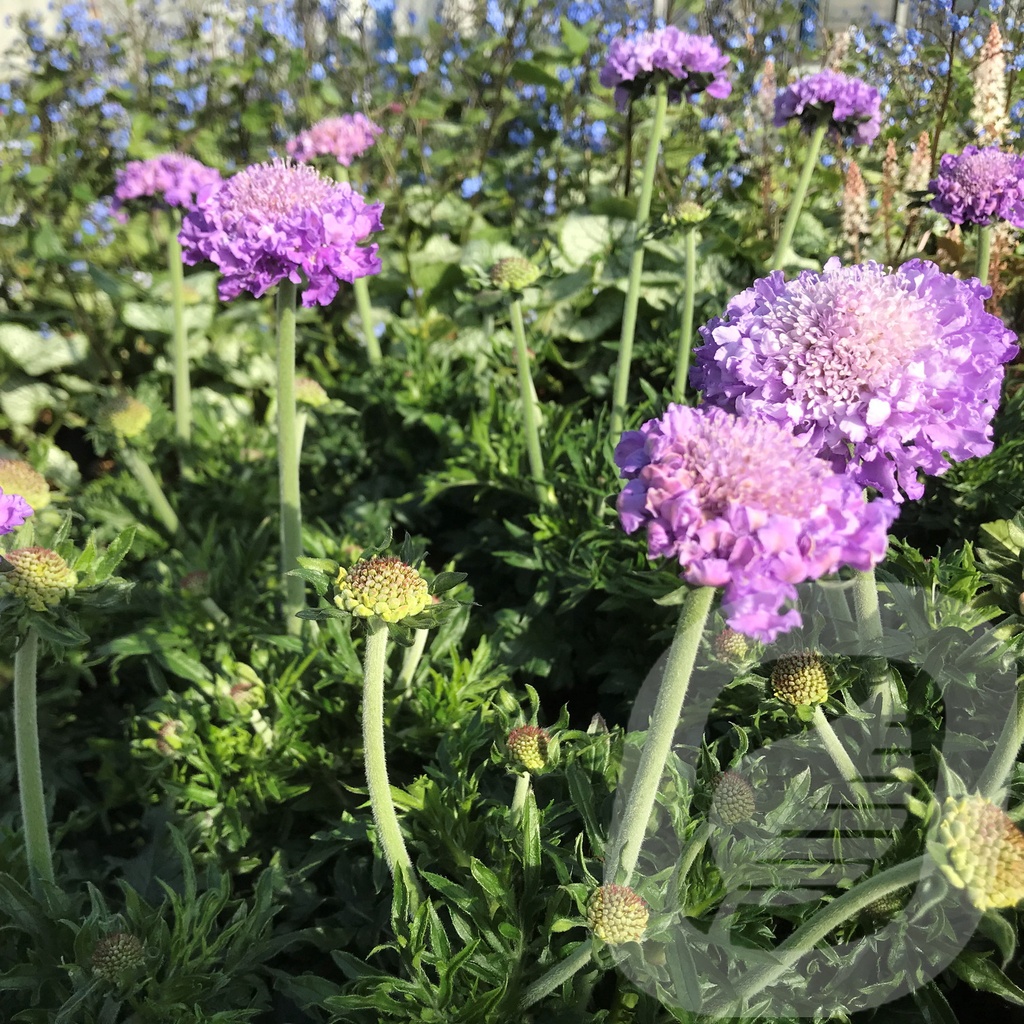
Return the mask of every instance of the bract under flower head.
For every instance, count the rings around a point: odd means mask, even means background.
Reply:
[[[822,116],[828,116],[832,133],[844,138],[852,138],[855,143],[861,145],[870,144],[880,132],[880,95],[878,90],[859,79],[839,72],[826,69],[800,79],[779,92],[776,97],[774,125],[781,128],[791,119],[798,118],[805,129],[811,130]]]
[[[222,181],[220,173],[191,157],[178,153],[168,153],[148,160],[130,161],[116,175],[113,209],[118,210],[128,201],[142,197],[157,197],[169,206],[191,208],[201,188],[218,186]]]
[[[610,45],[607,59],[598,79],[603,86],[615,89],[615,99],[619,111],[625,111],[631,98],[640,97],[660,78],[668,83],[668,94],[671,102],[679,102],[684,95],[693,101],[702,91],[715,98],[725,98],[731,93],[732,85],[725,73],[729,58],[721,53],[711,36],[698,36],[681,31],[673,25],[653,31],[644,32],[629,38],[616,38]]]
[[[849,477],[836,471],[801,444],[789,430],[768,422],[741,418],[719,409],[670,405],[663,417],[646,422],[640,430],[625,432],[615,451],[615,462],[628,482],[616,502],[622,524],[628,534],[646,526],[649,558],[676,558],[683,569],[682,578],[693,585],[724,587],[722,611],[730,628],[767,643],[802,622],[797,610],[780,611],[784,603],[796,599],[795,584],[837,571],[843,564],[866,570],[881,561],[886,551],[886,531],[896,514],[896,507],[886,499],[866,503],[863,490]]]
[[[953,223],[988,226],[998,221],[1005,221],[1017,228],[1024,227],[1024,156],[1004,152],[997,147],[980,148],[967,145],[960,154],[945,154],[941,158],[937,177],[929,182],[928,189],[936,195],[929,205]]]
[[[346,183],[335,183],[308,166],[278,161],[250,166],[226,181],[221,187],[202,190],[193,209],[185,216],[180,237],[185,263],[194,264],[206,259],[217,265],[223,275],[219,285],[220,298],[229,300],[246,291],[258,297],[285,278],[298,286],[307,280],[301,298],[304,306],[328,305],[336,295],[340,281],[350,282],[381,270],[376,245],[360,246],[372,232],[380,229],[383,204],[369,204]]]
[[[743,415],[774,421],[795,432],[808,449],[895,502],[924,494],[918,471],[941,476],[952,462],[986,454],[992,449],[991,422],[999,401],[1004,364],[1017,353],[1015,337],[998,318],[985,312],[983,301],[990,291],[974,278],[963,282],[927,261],[911,260],[894,272],[874,262],[846,267],[831,258],[822,273],[806,271],[787,283],[782,272],[774,272],[731,300],[723,315],[700,329],[705,343],[697,350],[691,381],[708,403]]]
[[[342,166],[350,166],[353,160],[371,147],[376,137],[384,130],[361,113],[323,119],[286,142],[286,150],[289,156],[301,163],[309,162],[319,155],[333,155]]]

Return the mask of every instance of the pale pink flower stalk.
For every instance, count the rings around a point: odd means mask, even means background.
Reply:
[[[842,203],[841,223],[843,236],[852,253],[855,262],[859,262],[861,237],[869,233],[868,199],[866,186],[858,164],[851,158],[846,171]]]
[[[777,83],[774,58],[768,56],[765,61],[761,75],[757,98],[758,109],[765,124],[772,124],[774,117],[775,101],[777,93]]]
[[[987,145],[998,145],[1008,125],[1005,59],[1003,51],[1003,41],[997,22],[992,22],[987,38],[980,51],[974,82],[974,89],[971,113],[976,135]]]
[[[927,131],[922,131],[913,147],[909,165],[902,189],[907,193],[921,192],[927,189],[931,174],[930,138]]]

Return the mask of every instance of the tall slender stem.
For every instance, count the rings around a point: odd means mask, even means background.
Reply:
[[[696,242],[696,226],[690,225],[685,228],[684,241],[685,245],[684,296],[681,329],[674,376],[673,398],[680,403],[685,403],[687,382],[692,348],[693,321],[695,294]]]
[[[593,945],[591,940],[582,943],[564,960],[558,963],[526,990],[520,1002],[519,1009],[524,1010],[544,998],[586,966],[592,960]]]
[[[532,380],[526,342],[521,300],[518,296],[511,300],[510,309],[517,363],[525,432],[530,470],[537,492],[538,498],[543,504],[547,499],[546,477],[539,435],[539,404],[532,386]]]
[[[377,366],[382,360],[382,353],[376,333],[368,285],[366,278],[360,277],[353,282],[353,289],[358,314],[360,319],[366,347],[368,360],[371,366]],[[344,165],[338,164],[335,173],[335,180],[350,184],[348,170]]]
[[[531,786],[531,776],[529,772],[518,773],[513,799],[510,810],[511,819],[514,825],[519,825]]]
[[[978,782],[978,791],[988,799],[995,800],[1016,763],[1018,753],[1024,741],[1024,696],[1018,690],[1015,706],[1015,712],[1006,723],[993,752]]]
[[[983,285],[989,285],[989,275],[993,229],[991,225],[979,227],[977,259],[977,276]]]
[[[392,875],[401,871],[412,913],[423,899],[403,837],[392,798],[386,763],[384,731],[384,681],[388,632],[386,625],[380,620],[369,620],[363,657],[364,679],[363,706],[363,733],[364,759],[368,790],[379,842]]]
[[[894,684],[886,661],[882,654],[883,631],[881,622],[877,583],[873,569],[855,572],[853,593],[856,625],[859,630],[860,639],[865,643],[868,657],[866,666],[873,693],[881,698],[880,714],[886,720],[892,713],[894,702]]]
[[[633,874],[684,703],[703,629],[709,613],[715,592],[713,587],[700,587],[690,591],[685,598],[652,713],[639,764],[628,795],[625,810],[615,835],[606,852],[606,880],[613,883],[620,875],[623,883],[628,885]]]
[[[122,460],[132,474],[142,486],[153,512],[170,535],[176,535],[180,529],[180,521],[164,492],[159,482],[146,461],[133,449],[123,445],[120,452]]]
[[[301,503],[299,473],[299,455],[297,443],[297,414],[295,392],[296,322],[296,285],[286,279],[278,285],[277,306],[278,379],[277,388],[279,489],[281,546],[281,569],[285,592],[282,608],[288,633],[299,634],[302,622],[295,617],[304,603],[304,586],[301,578],[284,574],[295,568],[302,551],[301,526]]]
[[[16,757],[20,800],[29,872],[33,890],[38,895],[40,882],[54,883],[54,873],[50,846],[41,768],[37,718],[37,680],[38,636],[34,629],[29,628],[15,655],[14,668],[14,705]]]
[[[178,236],[181,224],[180,213],[176,209],[170,213],[170,228],[167,244],[167,258],[171,289],[172,319],[173,398],[175,421],[175,432],[178,439],[187,445],[191,439],[192,410],[187,335],[184,305],[184,275],[181,248]]]
[[[641,189],[635,221],[635,232],[627,293],[624,307],[621,333],[613,389],[611,431],[613,442],[617,440],[623,429],[644,259],[644,235],[649,217],[661,140],[667,115],[667,85],[662,82],[656,86],[654,115],[644,167]]]
[[[793,236],[806,196],[811,179],[816,166],[823,141],[829,126],[829,120],[826,116],[813,130],[808,144],[803,168],[780,234],[770,269],[774,271],[782,269],[788,256]]]
[[[411,693],[416,672],[424,651],[429,632],[427,628],[417,628],[413,635],[413,643],[404,650],[402,665],[400,669],[397,681],[398,688],[407,696]]]
[[[815,705],[813,712],[813,721],[825,748],[841,775],[857,798],[866,805],[870,803],[870,799],[860,774],[828,719],[826,718],[820,705]]]

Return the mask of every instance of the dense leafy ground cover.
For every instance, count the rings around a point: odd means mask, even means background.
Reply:
[[[613,41],[646,29],[640,10],[490,2],[476,24],[407,26],[383,3],[365,25],[333,7],[282,3],[171,27],[157,6],[110,27],[70,4],[52,36],[27,22],[0,87],[0,402],[3,491],[25,496],[35,513],[3,538],[11,571],[1,578],[0,1018],[28,1022],[656,1022],[710,1017],[951,1022],[1024,1005],[1015,903],[1024,893],[1024,841],[1011,825],[1024,795],[1016,688],[1024,532],[1024,394],[1015,357],[965,356],[960,285],[943,284],[947,347],[924,377],[958,353],[976,406],[970,455],[960,404],[929,409],[938,452],[961,453],[900,506],[876,572],[849,555],[830,585],[801,587],[802,628],[760,641],[724,629],[735,610],[716,602],[703,629],[678,557],[649,560],[643,532],[625,533],[615,507],[624,483],[614,456],[621,434],[699,397],[676,370],[686,322],[703,326],[776,263],[790,279],[829,261],[934,264],[947,282],[987,279],[970,316],[1016,338],[1024,312],[1014,203],[984,232],[929,206],[940,158],[971,145],[1020,145],[1019,10],[995,0],[970,15],[922,3],[903,32],[884,24],[818,38],[791,7],[691,6],[673,21],[722,48],[732,93],[662,105],[655,87],[619,109],[599,77]],[[227,176],[286,153],[287,141],[322,118],[360,112],[382,129],[347,167],[320,155],[314,165],[382,208],[378,271],[298,310],[289,284],[224,298],[225,269],[188,253],[189,204],[147,195],[112,205],[128,162],[185,152]],[[880,135],[865,146],[826,135],[820,156],[797,120],[774,126],[775,93],[821,66],[858,76],[881,93]],[[380,555],[420,567],[408,618],[359,604],[360,561]],[[878,723],[892,717],[903,729],[870,794],[900,812],[870,815],[836,745],[867,764]],[[851,366],[870,377],[887,339],[915,331],[911,299],[880,323]],[[646,811],[636,796],[658,725],[672,747]],[[680,730],[662,702],[688,653],[697,662]],[[30,742],[39,735],[46,828],[33,840]],[[297,552],[285,449],[299,452],[302,568]],[[784,479],[798,459],[784,444],[749,472]],[[186,333],[191,412],[175,379],[175,324]],[[294,339],[300,407],[292,422],[284,347]],[[19,553],[38,546],[64,558],[44,576]],[[784,841],[805,833],[825,844],[794,855]],[[382,730],[390,782],[381,776],[372,726]],[[24,702],[38,683],[38,723]],[[382,711],[370,684],[387,679]]]

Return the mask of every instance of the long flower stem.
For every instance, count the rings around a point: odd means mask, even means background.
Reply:
[[[37,719],[37,680],[38,634],[30,627],[15,655],[14,668],[14,707],[16,755],[20,800],[29,872],[33,890],[38,894],[40,881],[54,884],[54,873],[49,838],[42,778]]]
[[[516,785],[510,810],[511,819],[514,825],[518,825],[521,819],[528,795],[530,791],[531,781],[531,776],[529,772],[522,772],[517,777]]]
[[[170,230],[167,242],[167,258],[171,289],[172,317],[173,397],[176,437],[186,445],[191,439],[192,408],[187,337],[184,304],[184,275],[181,248],[178,236],[181,224],[180,213],[173,211],[170,216]]]
[[[644,168],[635,222],[635,232],[627,293],[625,301],[613,390],[611,425],[613,443],[622,432],[625,414],[644,260],[644,235],[649,217],[661,140],[667,115],[667,85],[662,82],[656,86],[654,115]]]
[[[417,628],[413,634],[413,643],[404,650],[402,665],[400,669],[397,681],[397,685],[407,697],[411,692],[416,671],[421,660],[429,634],[429,630],[425,628]]]
[[[880,715],[886,720],[892,715],[894,701],[894,684],[886,661],[882,654],[883,631],[881,622],[877,583],[874,569],[855,572],[853,587],[855,618],[860,637],[864,643],[868,657],[866,666],[873,694],[881,697]]]
[[[803,168],[778,240],[774,256],[770,268],[773,271],[782,269],[788,256],[794,233],[818,159],[823,141],[829,125],[829,120],[826,116],[813,130],[808,144]]]
[[[510,310],[518,371],[524,426],[530,470],[537,492],[538,498],[543,504],[547,499],[546,477],[539,435],[539,405],[533,388],[526,342],[521,300],[516,296],[510,303]]]
[[[993,230],[992,225],[979,227],[977,259],[977,276],[983,285],[989,285],[989,275]]]
[[[296,324],[296,285],[285,279],[279,284],[277,300],[278,381],[277,386],[279,495],[281,543],[281,569],[284,585],[283,613],[287,631],[293,634],[300,633],[301,621],[295,617],[304,604],[304,586],[301,578],[284,574],[295,568],[302,553],[301,524],[301,504],[299,474],[299,453],[297,443],[297,414],[295,392]]]
[[[353,289],[358,314],[360,319],[366,347],[368,360],[371,366],[377,366],[382,360],[382,353],[376,333],[368,285],[366,278],[360,277],[353,282]],[[335,180],[350,184],[348,170],[344,165],[338,164],[335,171]]]
[[[675,369],[673,395],[676,402],[685,403],[687,382],[692,348],[693,322],[695,294],[696,248],[696,226],[690,225],[685,228],[684,241],[685,247],[684,294],[681,329]]]
[[[813,722],[831,759],[857,798],[867,806],[871,801],[860,775],[844,746],[820,706],[816,705],[813,712]]]
[[[741,1003],[747,1002],[785,974],[802,956],[811,951],[818,942],[836,928],[878,899],[918,882],[928,867],[929,858],[921,856],[888,869],[849,890],[807,920],[773,951],[773,964],[753,970],[728,996],[715,997],[700,1012],[710,1017],[725,1017],[738,1016]]]
[[[1007,722],[992,754],[978,782],[978,791],[990,800],[994,800],[1006,781],[1016,763],[1018,753],[1024,741],[1024,695],[1019,690],[1016,697],[1015,713]]]
[[[384,732],[384,681],[388,632],[386,625],[379,620],[371,620],[367,631],[363,658],[364,680],[363,705],[363,737],[365,770],[370,801],[378,839],[393,877],[400,872],[409,896],[410,909],[413,914],[423,897],[404,841],[391,795],[391,789],[387,771]]]
[[[587,940],[576,948],[571,955],[553,967],[535,983],[528,988],[520,1002],[519,1009],[524,1010],[544,998],[586,966],[591,961],[593,949],[592,941]]]
[[[164,492],[159,482],[147,463],[136,451],[124,445],[120,453],[122,460],[132,474],[142,486],[153,512],[170,535],[177,535],[180,529],[180,521]]]
[[[606,853],[606,880],[613,883],[620,875],[623,884],[629,884],[637,862],[650,816],[679,721],[703,629],[710,611],[715,589],[711,587],[700,587],[690,591],[685,598],[652,713],[639,764],[628,795],[624,812],[615,836]]]

